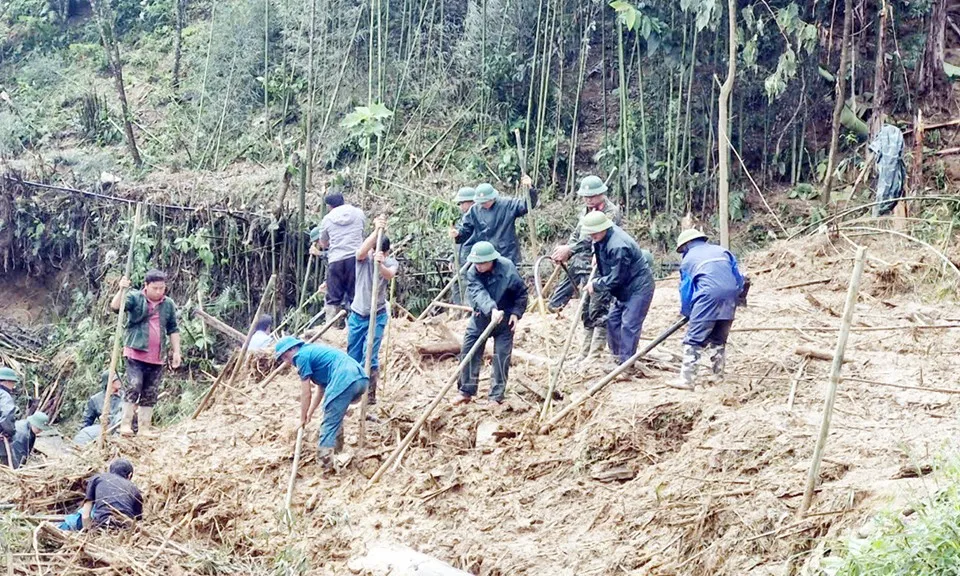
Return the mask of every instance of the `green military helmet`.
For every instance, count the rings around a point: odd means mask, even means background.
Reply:
[[[465,202],[472,202],[475,200],[476,192],[475,188],[467,187],[463,187],[459,189],[455,198],[455,202],[458,204]]]
[[[27,417],[28,424],[43,431],[50,430],[49,421],[49,416],[45,413],[41,411],[38,411]]]
[[[615,225],[603,211],[591,211],[582,218],[581,225],[581,236],[585,236],[601,232],[609,229]]]
[[[310,230],[310,242],[313,243],[318,242],[321,236],[320,227],[316,226]]]
[[[483,183],[478,185],[475,191],[476,193],[474,199],[475,202],[481,204],[495,199],[499,196],[499,192],[489,183]]]
[[[474,245],[468,257],[468,261],[473,264],[490,262],[498,259],[501,256],[494,246],[490,242],[482,241]]]
[[[15,371],[8,367],[0,367],[0,381],[8,381],[16,383],[20,383],[20,379]]]
[[[593,197],[605,194],[608,188],[598,176],[592,175],[588,175],[582,180],[577,194],[582,197]]]
[[[677,252],[681,252],[684,245],[691,241],[698,239],[707,239],[708,237],[702,232],[696,229],[691,228],[681,232],[677,240]]]

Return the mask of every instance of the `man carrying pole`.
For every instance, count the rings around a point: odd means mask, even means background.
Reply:
[[[501,256],[490,242],[482,241],[474,245],[468,260],[473,265],[466,273],[468,294],[473,310],[463,341],[462,355],[466,356],[478,342],[481,354],[474,354],[462,370],[460,380],[460,394],[453,404],[457,405],[470,403],[477,392],[479,375],[485,338],[480,338],[490,324],[497,325],[492,334],[494,341],[493,376],[489,397],[498,404],[503,402],[509,371],[513,346],[514,331],[527,306],[527,288],[512,261]]]
[[[325,469],[332,469],[334,452],[342,442],[341,437],[342,424],[349,405],[361,399],[368,386],[368,379],[362,366],[343,351],[320,344],[306,344],[298,338],[286,336],[275,345],[275,356],[277,360],[294,366],[301,380],[301,427],[308,426],[316,409],[323,401],[323,419],[318,444],[317,460]],[[314,394],[314,386],[321,388]]]
[[[356,278],[355,293],[347,323],[348,327],[347,354],[363,366],[366,359],[366,343],[373,306],[372,300],[374,279],[377,279],[375,323],[370,364],[368,395],[368,405],[376,405],[376,393],[379,374],[379,353],[388,318],[386,303],[389,282],[396,276],[399,266],[397,260],[390,255],[390,239],[386,236],[387,222],[385,216],[381,215],[374,220],[374,230],[364,241],[356,253]],[[375,244],[380,236],[380,248],[375,250]]]
[[[613,223],[607,215],[600,211],[592,211],[581,220],[581,234],[591,237],[597,268],[594,279],[586,285],[585,291],[591,296],[610,294],[616,301],[607,320],[607,339],[612,353],[617,359],[619,364],[625,363],[636,353],[644,321],[653,298],[655,284],[647,259],[634,239]]]
[[[558,263],[568,263],[568,269],[574,281],[579,285],[586,281],[591,269],[592,253],[590,238],[581,234],[581,222],[588,213],[594,211],[601,211],[618,227],[621,222],[621,213],[619,207],[606,196],[607,187],[599,177],[589,174],[581,183],[578,194],[584,200],[584,205],[579,214],[577,223],[567,243],[554,249],[551,258]],[[578,361],[582,362],[596,356],[605,346],[607,337],[606,322],[612,298],[609,292],[594,295],[584,294],[580,296],[587,299],[582,312],[584,335]],[[563,275],[548,303],[548,311],[553,312],[561,310],[574,294],[574,284],[567,275]]]
[[[695,229],[687,229],[678,236],[677,251],[683,254],[680,270],[680,286],[681,314],[690,320],[684,342],[684,350],[680,378],[667,384],[675,388],[694,391],[696,384],[697,363],[705,350],[709,351],[712,369],[712,383],[718,383],[723,377],[725,362],[725,346],[729,335],[738,301],[744,288],[744,280],[738,268],[736,258],[731,253],[720,246],[709,243],[705,234]]]
[[[538,193],[529,177],[523,176],[522,187],[528,190],[529,200],[518,198],[500,198],[499,193],[491,184],[483,183],[476,187],[475,204],[465,215],[459,227],[451,227],[448,234],[456,243],[461,244],[470,240],[478,241],[486,241],[492,244],[497,251],[516,265],[521,262],[521,253],[516,233],[516,220],[528,214],[528,207],[537,207]]]
[[[126,330],[123,353],[126,359],[126,373],[127,381],[124,391],[124,403],[120,431],[121,435],[134,435],[132,424],[135,414],[138,419],[138,434],[149,437],[155,435],[152,426],[152,413],[157,400],[164,366],[163,353],[169,343],[170,367],[176,371],[182,363],[180,335],[176,317],[176,306],[173,300],[166,296],[166,274],[153,268],[146,273],[143,290],[128,290],[131,281],[125,276],[120,279],[120,288],[110,303],[110,309],[118,313],[122,307],[126,314]]]

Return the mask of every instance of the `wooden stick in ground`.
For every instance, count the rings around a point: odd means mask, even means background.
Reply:
[[[244,339],[243,333],[206,312],[200,308],[196,308],[195,312],[203,321],[204,325],[208,325],[234,340],[238,343],[242,343]]]
[[[347,313],[343,310],[339,310],[337,314],[331,319],[316,333],[307,339],[305,343],[315,343],[325,333],[338,323],[341,318]],[[288,364],[280,364],[263,379],[257,384],[257,388],[260,389],[268,385],[282,372],[287,368]]]
[[[381,371],[378,385],[381,396],[386,389],[386,383],[392,367],[391,343],[392,339],[393,323],[394,322],[393,313],[395,307],[396,275],[391,280],[389,290],[389,302],[387,310],[387,324],[385,328],[385,332],[383,348],[384,365]]]
[[[5,436],[3,439],[6,455],[8,465],[11,469],[15,469],[12,451],[9,441]]]
[[[372,378],[372,364],[377,322],[380,275],[380,264],[376,260],[375,254],[380,251],[383,237],[383,230],[378,228],[373,254],[368,254],[367,258],[371,259],[372,269],[372,278],[370,308],[368,318],[368,327],[365,348],[365,361],[364,370],[368,378]],[[359,449],[364,449],[369,386],[362,395],[360,411],[360,427],[358,443]]]
[[[820,465],[831,422],[833,409],[851,323],[858,296],[860,280],[864,266],[866,250],[862,246],[857,249],[854,269],[849,285],[841,323],[841,330],[838,336],[824,407],[820,432],[814,450],[803,498],[798,512],[802,515],[808,510],[811,504],[819,473]]]
[[[480,352],[487,339],[498,325],[491,321],[471,349],[462,358],[455,372],[426,408],[400,443],[366,484],[367,489],[377,483],[398,457],[409,445],[418,434],[420,429],[448,392],[459,380],[460,374],[476,353]]]
[[[248,351],[249,343],[256,328],[259,317],[266,306],[269,299],[272,295],[272,291],[276,278],[276,273],[270,277],[267,285],[262,294],[257,310],[252,319],[247,335],[241,348],[233,370],[226,385],[229,388],[233,388],[236,381],[241,371],[243,370]],[[224,381],[222,380],[215,381],[208,393],[210,400],[218,385]],[[206,406],[204,403],[196,412],[195,415],[200,413]]]
[[[527,211],[526,216],[526,220],[532,251],[534,254],[539,252],[537,244],[535,223],[532,212],[532,203],[530,197],[530,187],[522,186],[522,192],[524,195]],[[515,129],[514,132],[518,154],[520,161],[522,175],[527,177],[526,155],[522,148],[519,129]]]
[[[296,478],[298,471],[302,450],[304,431],[303,425],[298,428],[292,469],[288,484],[285,502],[285,518],[289,526],[293,525],[292,506],[292,502],[294,491]]]
[[[191,417],[191,419],[196,419],[201,412],[206,408],[214,392],[219,386],[224,378],[231,374],[235,366],[236,361],[238,357],[238,351],[235,349],[221,371],[217,376],[211,386],[204,395]]]
[[[101,433],[98,444],[101,448],[105,446],[111,411],[111,396],[110,387],[114,376],[117,372],[122,345],[122,340],[126,319],[125,303],[126,295],[121,300],[119,309],[117,313],[117,321],[114,335],[108,379],[104,393],[104,398],[101,417]],[[124,276],[129,279],[132,274],[135,252],[135,247],[139,231],[142,212],[142,204],[138,203],[135,210],[133,225],[131,231]]]
[[[548,387],[540,415],[539,421],[542,422],[546,419],[549,413],[555,388],[563,367],[564,363],[578,326],[582,323],[581,318],[588,299],[585,294],[581,294],[577,310],[570,324],[567,336],[556,365],[555,369],[551,371]],[[587,283],[588,285],[593,279],[597,268],[594,266],[588,278]]]
[[[460,271],[462,267],[460,260],[458,245],[454,244],[454,254],[453,254],[456,273],[455,279],[460,298],[460,302],[466,302],[466,290],[465,283]]]
[[[638,360],[655,348],[687,323],[687,318],[681,318],[649,344],[592,386],[542,426],[539,430],[539,434],[546,434],[564,418],[628,369]]]
[[[800,362],[793,378],[792,378],[787,407],[788,411],[792,411],[796,393],[799,383],[803,377],[803,373],[806,366],[809,361],[809,357],[804,357]]]
[[[438,294],[434,299],[423,311],[416,319],[417,322],[421,321],[426,318],[428,314],[436,304],[442,300],[442,299],[456,283],[458,276],[463,275],[471,265],[469,262],[462,265],[458,272],[458,274],[453,277]]]
[[[315,258],[313,254],[308,255],[308,261],[303,282],[298,299],[298,311],[303,304],[305,297]]]

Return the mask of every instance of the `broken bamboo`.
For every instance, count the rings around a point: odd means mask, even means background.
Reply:
[[[421,313],[416,319],[417,322],[421,321],[426,318],[428,314],[438,302],[440,302],[442,299],[456,283],[459,276],[464,274],[471,265],[469,262],[462,265],[457,274],[455,274],[429,305]]]
[[[244,342],[244,337],[243,333],[218,319],[200,308],[195,309],[195,314],[202,319],[205,325],[208,325],[240,343]]]
[[[288,484],[286,496],[284,513],[288,526],[292,526],[293,522],[292,509],[292,502],[296,478],[298,471],[302,450],[304,431],[304,426],[299,426],[297,433],[294,456],[291,473]]]
[[[824,448],[830,428],[834,403],[840,378],[840,373],[844,360],[845,350],[859,291],[859,285],[865,263],[866,249],[862,246],[857,249],[854,270],[849,285],[841,323],[841,330],[838,337],[832,364],[830,378],[825,401],[821,426],[818,438],[815,446],[802,501],[798,513],[802,515],[809,509],[814,493],[814,489],[817,481]]]
[[[473,346],[462,358],[455,373],[444,385],[420,416],[400,443],[370,479],[366,485],[366,489],[377,483],[398,457],[410,444],[426,421],[452,387],[458,382],[461,372],[477,352],[482,349],[483,345],[498,325],[498,323],[490,322]]]
[[[365,348],[365,357],[364,370],[368,380],[372,378],[373,353],[376,333],[377,317],[379,313],[378,306],[380,274],[380,264],[376,259],[376,253],[380,252],[383,235],[383,228],[378,228],[375,242],[374,255],[368,254],[366,258],[372,258],[372,275],[370,309],[368,315],[368,325]],[[359,449],[363,449],[365,442],[366,421],[369,392],[369,386],[363,391],[360,410]]]
[[[632,366],[637,361],[664,341],[688,322],[688,318],[681,318],[645,347],[593,385],[589,389],[574,400],[539,429],[539,434],[546,434],[559,422],[568,415],[576,408],[581,405]]]
[[[125,326],[125,298],[120,302],[114,336],[109,371],[110,376],[104,390],[104,398],[101,419],[101,435],[98,443],[101,449],[106,445],[106,431],[109,425],[111,409],[111,394],[109,389],[113,377],[117,372],[122,346],[122,339]],[[135,247],[139,231],[142,214],[142,204],[138,203],[135,209],[134,219],[125,267],[124,277],[129,279],[132,274],[135,254]]]

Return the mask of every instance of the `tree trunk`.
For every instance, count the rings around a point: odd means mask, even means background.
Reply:
[[[91,0],[91,5],[93,9],[114,80],[120,103],[127,145],[134,164],[139,168],[142,164],[142,160],[136,144],[131,117],[126,96],[122,72],[122,66],[117,41],[114,35],[112,13],[108,4],[109,0]]]
[[[870,134],[871,138],[875,137],[879,132],[882,126],[886,103],[887,83],[884,64],[885,60],[885,30],[887,25],[888,13],[887,0],[879,0],[880,6],[879,23],[878,27],[875,62],[875,71],[873,87],[873,113],[870,125]]]
[[[927,35],[922,58],[920,60],[916,69],[914,81],[918,95],[923,96],[945,81],[945,75],[943,67],[945,44],[945,30],[947,19],[947,11],[946,0],[934,0],[928,24]]]
[[[720,90],[718,106],[718,200],[720,240],[722,246],[729,249],[729,165],[730,161],[729,108],[736,75],[737,41],[736,18],[737,0],[728,0],[728,67],[727,76]]]
[[[827,168],[824,181],[823,194],[823,201],[825,206],[829,206],[831,199],[831,194],[834,182],[834,174],[836,167],[836,160],[842,113],[845,102],[846,78],[849,60],[849,51],[853,14],[853,0],[844,0],[844,18],[841,55],[839,70],[836,79],[836,85],[835,104],[833,113],[831,137]]]
[[[174,36],[173,40],[174,60],[172,74],[171,87],[175,97],[178,93],[180,88],[180,74],[182,50],[181,51],[182,39],[182,31],[184,24],[184,5],[187,0],[173,0],[174,18]]]

